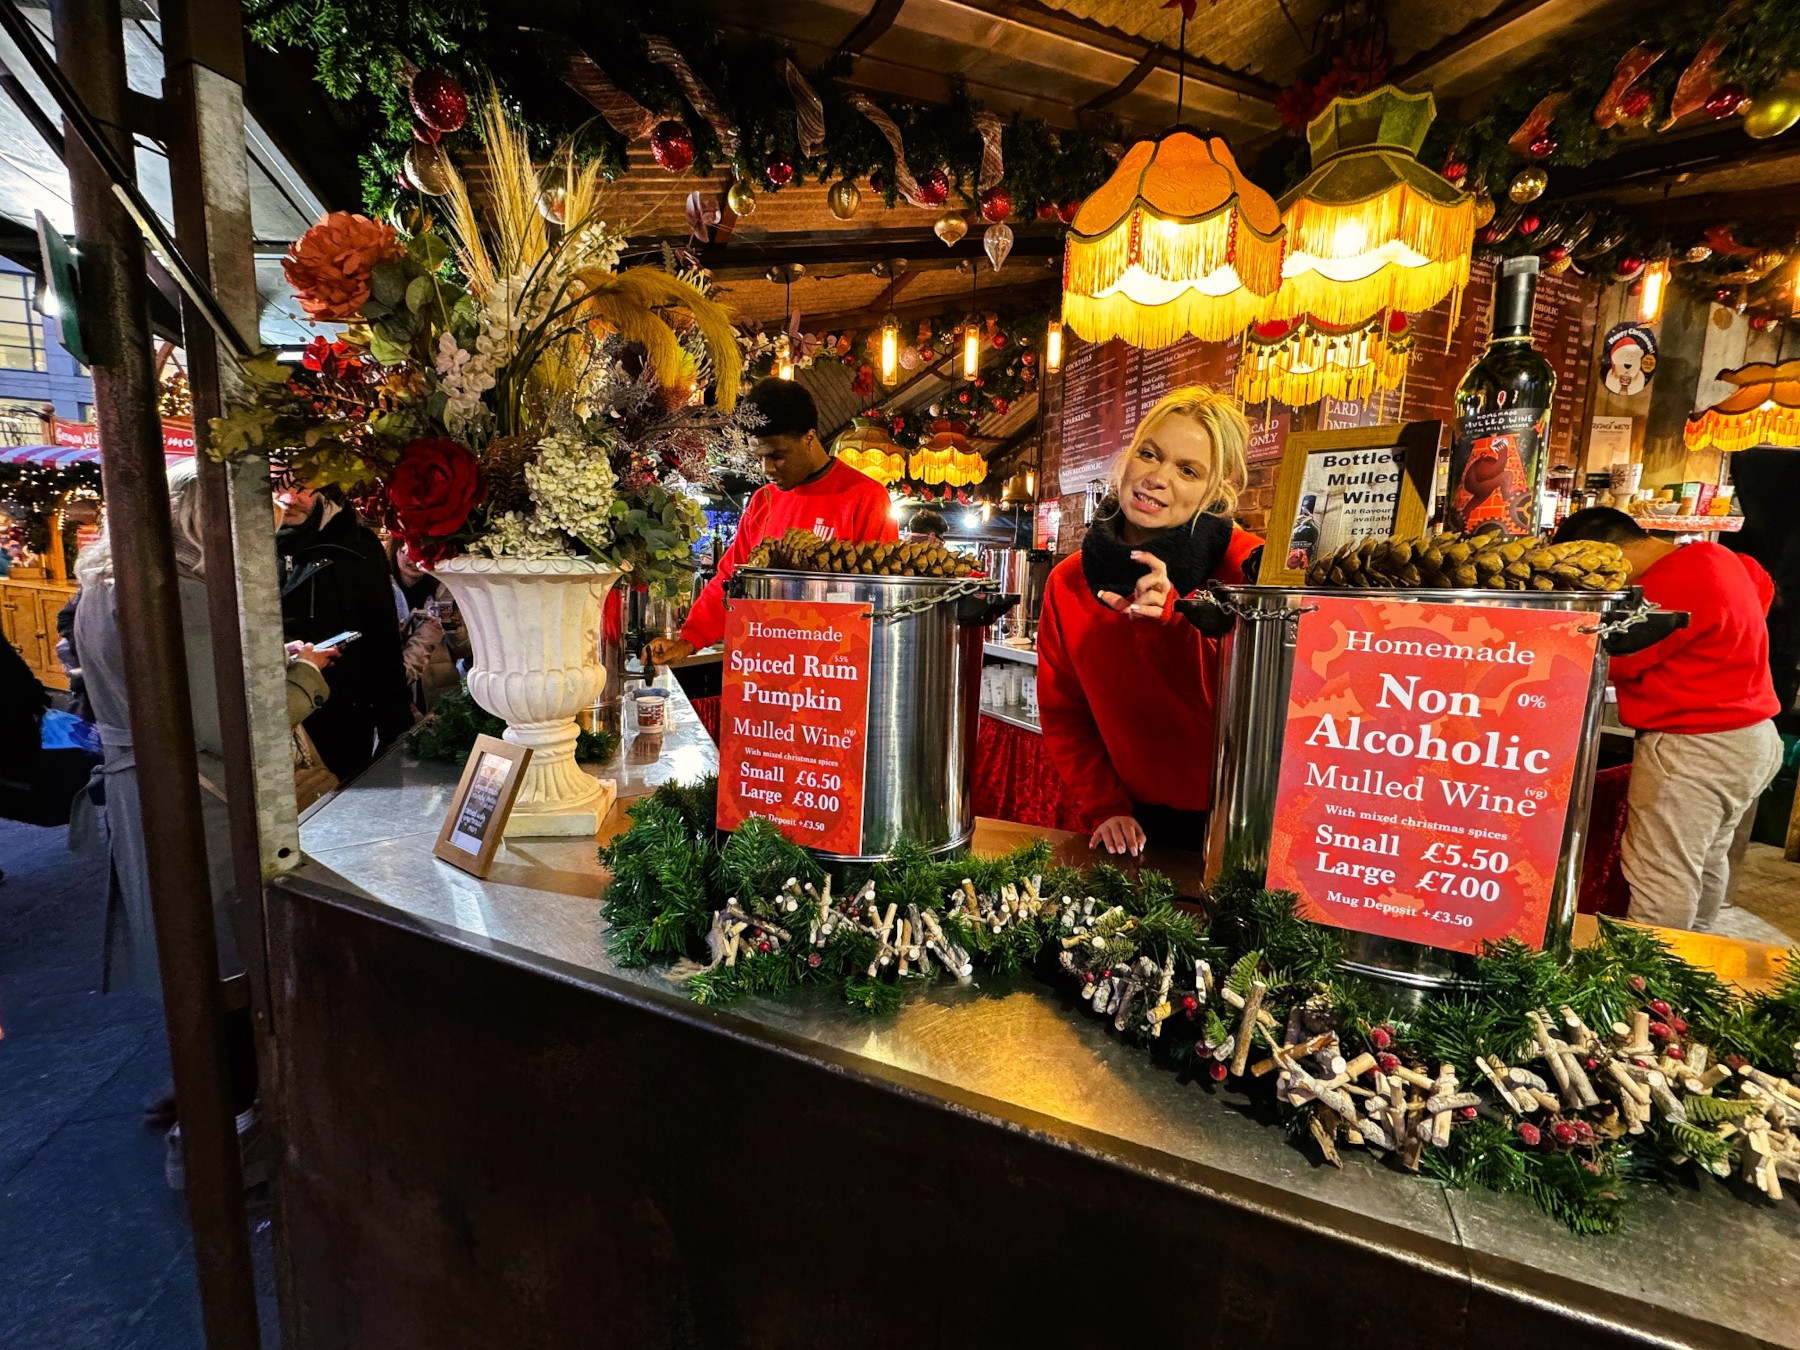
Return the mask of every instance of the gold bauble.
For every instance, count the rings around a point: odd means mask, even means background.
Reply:
[[[443,196],[451,190],[453,183],[453,169],[443,148],[436,144],[427,144],[415,140],[406,153],[404,163],[405,176],[416,189],[430,196]]]
[[[968,224],[963,212],[956,210],[945,210],[934,222],[933,231],[947,247],[953,247],[968,233]]]
[[[1568,271],[1574,262],[1571,255],[1565,255],[1546,262],[1543,266],[1543,271],[1549,275],[1560,275]]]
[[[1476,228],[1484,227],[1493,220],[1495,213],[1495,204],[1484,185],[1473,194],[1474,208],[1473,223]]]
[[[1684,261],[1693,264],[1704,262],[1712,256],[1712,250],[1708,245],[1700,244],[1689,247],[1684,254]]]
[[[1743,115],[1744,131],[1753,138],[1764,139],[1775,137],[1785,132],[1800,120],[1800,72],[1789,72],[1777,85],[1751,101]]]
[[[1521,170],[1512,180],[1508,189],[1508,195],[1513,202],[1523,204],[1536,200],[1547,189],[1548,177],[1544,170],[1536,166],[1530,166]]]
[[[726,194],[726,204],[735,215],[741,218],[753,215],[758,205],[753,186],[748,179],[739,178],[731,184]]]
[[[841,221],[846,221],[854,217],[859,208],[861,195],[860,190],[854,182],[848,179],[844,179],[832,185],[828,192],[828,205],[833,217]]]
[[[1787,260],[1787,255],[1783,250],[1770,248],[1762,250],[1755,256],[1754,263],[1756,269],[1765,275],[1779,267]]]

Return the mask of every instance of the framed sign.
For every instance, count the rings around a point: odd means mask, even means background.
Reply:
[[[1360,537],[1419,534],[1426,526],[1434,470],[1444,427],[1436,420],[1329,431],[1296,433],[1287,437],[1269,521],[1265,561],[1258,581],[1265,585],[1299,586],[1312,559]]]
[[[863,790],[867,747],[872,605],[866,603],[738,599],[728,602],[720,711],[717,828],[732,831],[752,816],[766,817],[795,843],[828,854],[855,857],[862,853]]]
[[[1590,615],[1568,611],[1362,598],[1319,595],[1299,620],[1266,883],[1298,896],[1297,912],[1316,923],[1468,953],[1508,936],[1541,950],[1556,890],[1576,767],[1582,752],[1580,715],[1593,680],[1597,640]]]
[[[469,756],[434,849],[435,856],[484,879],[500,842],[532,753],[531,749],[481,734]]]

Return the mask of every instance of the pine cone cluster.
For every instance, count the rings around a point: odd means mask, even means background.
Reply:
[[[1545,545],[1534,539],[1515,539],[1496,529],[1478,532],[1466,538],[1450,533],[1412,538],[1363,538],[1315,560],[1307,571],[1307,584],[1316,587],[1468,589],[1607,592],[1623,588],[1629,575],[1625,559],[1616,544],[1585,541]]]
[[[525,435],[494,440],[488,445],[481,455],[482,471],[487,490],[487,505],[496,518],[514,511],[529,514],[533,509],[533,501],[525,470],[537,460],[540,448],[537,438]]]
[[[921,577],[962,578],[973,574],[974,565],[935,540],[908,542],[852,542],[839,539],[823,540],[808,530],[792,529],[778,539],[764,541],[753,551],[745,565],[750,567],[852,574]]]

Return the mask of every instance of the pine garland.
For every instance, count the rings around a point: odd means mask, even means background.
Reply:
[[[506,728],[505,721],[481,708],[469,694],[466,683],[446,695],[407,735],[408,746],[422,759],[461,766],[466,761],[479,735],[502,736]],[[600,763],[611,757],[618,745],[618,736],[610,731],[584,731],[579,732],[575,749],[575,760],[582,763]]]
[[[1781,1087],[1800,1053],[1800,950],[1775,990],[1747,997],[1673,954],[1652,932],[1601,919],[1599,939],[1564,963],[1512,941],[1491,946],[1463,966],[1461,990],[1429,996],[1409,1020],[1382,1019],[1376,990],[1338,969],[1339,931],[1299,919],[1293,897],[1232,878],[1208,897],[1209,923],[1176,906],[1175,887],[1158,873],[1052,867],[1042,841],[1000,857],[941,859],[904,844],[890,861],[831,874],[760,818],[722,840],[714,828],[716,781],[689,787],[665,787],[632,809],[632,827],[601,854],[614,873],[603,907],[614,958],[634,966],[667,962],[695,1000],[718,1005],[748,995],[790,998],[809,986],[835,988],[849,1005],[879,1016],[896,1010],[906,979],[1030,970],[1073,989],[1121,1034],[1208,1089],[1245,1091],[1303,1147],[1313,1142],[1335,1163],[1337,1137],[1357,1138],[1451,1186],[1521,1193],[1578,1234],[1613,1232],[1623,1220],[1629,1186],[1698,1167],[1726,1177],[1740,1153],[1764,1190],[1779,1191],[1761,1159],[1770,1146],[1790,1169],[1800,1098]],[[1661,1105],[1631,1134],[1622,1105],[1602,1095],[1595,1112],[1562,1105],[1532,1118],[1514,1111],[1489,1069],[1537,1060],[1535,1017],[1552,1017],[1568,1040],[1636,1020],[1662,1041],[1662,1069],[1679,1075],[1682,1043],[1717,1066],[1705,1087],[1690,1079],[1676,1112]],[[1382,1095],[1416,1079],[1432,1084],[1434,1106],[1414,1098],[1405,1139],[1381,1124]],[[1628,1052],[1590,1041],[1590,1069]],[[1373,1095],[1354,1080],[1378,1064]],[[1435,1146],[1423,1146],[1434,1116],[1442,1117]]]

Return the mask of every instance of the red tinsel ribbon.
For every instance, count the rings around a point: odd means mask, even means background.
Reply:
[[[931,204],[922,198],[919,187],[906,162],[902,134],[898,126],[887,113],[858,91],[846,91],[845,96],[851,107],[870,121],[890,144],[895,156],[895,185],[899,195],[911,204],[923,208],[929,208]]]
[[[825,138],[825,127],[822,100],[791,59],[783,58],[782,75],[794,103],[798,137],[802,151],[807,157],[817,157],[823,149]]]
[[[1508,140],[1508,148],[1521,157],[1530,156],[1530,145],[1543,136],[1548,129],[1559,107],[1568,96],[1567,91],[1548,94],[1539,102],[1521,125]]]
[[[1623,115],[1619,104],[1629,89],[1664,53],[1664,48],[1638,43],[1622,57],[1615,69],[1611,82],[1594,110],[1593,116],[1595,124],[1603,130],[1609,129],[1618,123]]]
[[[739,142],[738,131],[727,117],[711,91],[693,72],[686,60],[672,43],[660,36],[646,35],[644,39],[646,53],[651,61],[664,67],[674,76],[689,104],[714,130],[726,155],[735,158]]]
[[[1004,165],[1002,143],[1004,124],[998,116],[991,112],[983,111],[975,115],[974,124],[982,139],[983,145],[982,159],[977,179],[977,188],[984,191],[999,184],[1004,176]]]
[[[571,51],[565,55],[562,77],[567,85],[594,106],[614,129],[630,141],[648,135],[658,120],[652,112],[616,86],[598,65],[583,52]]]
[[[1683,117],[1701,110],[1719,85],[1713,71],[1716,61],[1735,35],[1735,25],[1744,7],[1740,4],[1728,10],[1679,78],[1671,102],[1667,118],[1660,125],[1657,130],[1666,130]]]

